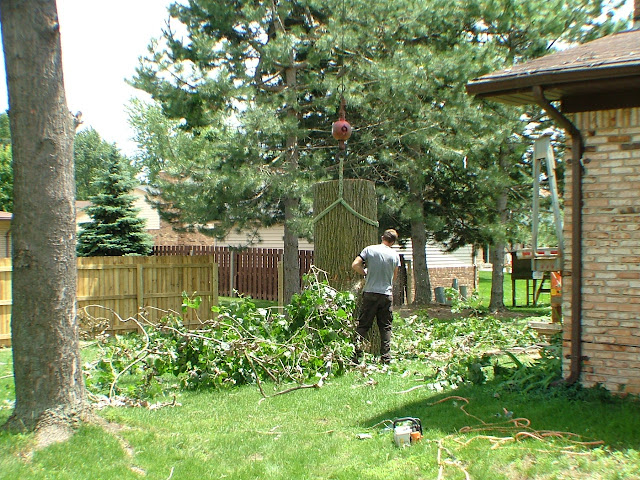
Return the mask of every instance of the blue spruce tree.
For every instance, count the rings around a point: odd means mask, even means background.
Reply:
[[[135,187],[137,182],[130,174],[120,155],[111,155],[105,173],[94,181],[92,186],[100,193],[90,197],[91,205],[85,210],[92,220],[81,224],[81,230],[78,235],[77,252],[79,256],[112,256],[135,255],[149,255],[152,250],[153,242],[152,238],[145,230],[146,220],[138,217],[139,209],[134,207],[135,196],[130,193]]]

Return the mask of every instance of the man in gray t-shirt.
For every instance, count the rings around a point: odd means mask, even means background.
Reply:
[[[392,286],[397,274],[400,261],[398,253],[390,247],[398,240],[398,233],[392,229],[384,231],[381,244],[368,246],[353,260],[352,267],[355,271],[365,276],[365,283],[361,308],[358,319],[355,344],[354,361],[359,362],[362,351],[361,344],[372,325],[375,316],[380,331],[381,341],[381,361],[388,364],[390,360],[390,351],[392,316]]]

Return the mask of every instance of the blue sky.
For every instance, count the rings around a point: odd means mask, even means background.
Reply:
[[[57,0],[62,46],[63,70],[68,108],[73,112],[82,111],[84,124],[81,128],[94,127],[106,141],[113,142],[126,154],[132,154],[136,147],[130,139],[134,135],[127,122],[126,106],[130,98],[143,95],[125,83],[125,79],[133,76],[140,56],[145,55],[147,46],[152,38],[158,38],[168,17],[167,8],[172,0]],[[0,111],[6,111],[8,107],[6,80],[0,82]],[[0,75],[5,79],[4,58],[0,51]]]

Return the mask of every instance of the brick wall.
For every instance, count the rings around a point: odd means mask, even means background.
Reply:
[[[585,139],[583,194],[583,257],[582,352],[585,357],[581,380],[586,387],[599,383],[613,392],[622,391],[640,395],[640,108],[622,109],[574,114],[573,120]],[[571,232],[572,228],[571,209],[571,171],[567,166],[565,193],[565,242],[566,250],[563,291],[565,374],[569,372],[569,363],[571,320]],[[565,158],[572,158],[569,151]]]
[[[459,286],[467,286],[468,292],[470,295],[477,286],[475,267],[471,266],[467,266],[463,267],[445,267],[429,268],[429,276],[432,289],[432,298],[435,302],[435,287],[443,287],[448,288],[452,286],[453,279],[457,279]],[[415,299],[415,294],[411,297]]]

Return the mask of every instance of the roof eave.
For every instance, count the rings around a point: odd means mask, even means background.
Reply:
[[[622,79],[634,80],[636,76],[640,84],[640,64],[632,64],[592,68],[584,68],[569,70],[544,71],[529,73],[522,73],[510,75],[488,76],[473,80],[467,84],[466,89],[469,94],[482,98],[490,98],[494,100],[512,104],[521,104],[533,103],[533,96],[530,92],[533,87],[540,86],[547,90],[561,87],[566,89],[579,88],[583,91],[588,91],[590,84],[602,89],[603,82],[614,85]],[[561,97],[548,99],[551,100],[561,100]],[[523,98],[519,102],[517,98]]]

